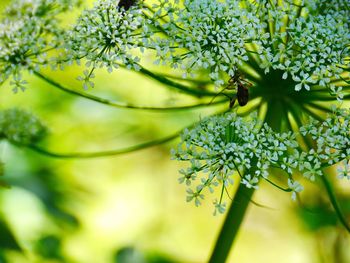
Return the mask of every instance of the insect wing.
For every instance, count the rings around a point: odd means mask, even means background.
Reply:
[[[237,92],[237,99],[240,106],[244,106],[248,103],[249,97],[249,93],[248,88],[245,87],[242,83],[238,83]]]

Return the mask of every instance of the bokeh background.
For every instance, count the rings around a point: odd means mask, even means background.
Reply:
[[[18,148],[4,141],[0,141],[0,160],[5,163],[5,175],[3,179],[11,185],[10,189],[0,188],[0,262],[20,263],[31,262],[132,263],[154,262],[206,262],[214,244],[224,216],[213,216],[212,200],[218,196],[208,194],[202,206],[198,207],[185,202],[185,186],[177,183],[178,171],[184,165],[170,159],[170,149],[176,146],[178,139],[163,145],[119,156],[90,159],[58,159],[47,157],[23,148]],[[220,109],[215,107],[173,112],[156,112],[116,109],[65,93],[35,77],[27,75],[29,83],[27,91],[14,94],[7,83],[0,87],[0,110],[15,107],[25,108],[40,117],[49,128],[51,134],[42,144],[47,148],[62,153],[99,151],[122,148],[166,136]],[[307,188],[301,196],[301,203],[291,201],[289,194],[279,191],[268,184],[262,184],[253,199],[266,207],[251,205],[228,262],[244,263],[257,262],[308,263],[312,262],[337,263],[350,262],[350,236],[339,224],[326,195],[320,185],[303,182]],[[158,83],[139,74],[121,69],[112,74],[96,70],[96,87],[87,92],[103,97],[132,103],[136,105],[161,106],[187,105],[197,101],[165,88]],[[79,90],[83,87],[75,78],[83,71],[82,67],[72,66],[66,68],[64,72],[42,71],[47,75],[66,86]],[[342,205],[349,218],[350,206],[350,182],[335,182]],[[62,17],[63,23],[68,25],[75,20],[79,11],[77,10]],[[10,1],[1,0],[0,11]],[[92,1],[85,1],[83,6],[91,6]],[[152,68],[151,61],[147,68]]]

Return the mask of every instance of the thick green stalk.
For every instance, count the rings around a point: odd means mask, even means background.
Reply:
[[[222,227],[210,258],[209,263],[218,263],[225,262],[229,254],[231,248],[234,241],[237,236],[238,231],[242,223],[252,196],[254,192],[254,189],[248,188],[244,185],[240,184],[228,211]],[[281,112],[280,109],[274,109],[269,106],[268,112],[264,118],[269,125],[277,130],[279,130],[281,126],[281,118],[273,118],[274,112]]]
[[[230,251],[232,245],[244,218],[251,198],[254,192],[254,188],[248,188],[244,185],[240,184],[234,198],[228,211],[223,225],[220,232],[216,243],[211,256],[209,263],[224,263],[226,260]]]

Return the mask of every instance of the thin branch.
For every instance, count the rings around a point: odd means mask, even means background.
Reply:
[[[347,231],[350,233],[350,226],[345,217],[341,209],[336,196],[333,189],[331,184],[326,177],[326,176],[322,170],[322,176],[320,176],[321,180],[322,181],[324,185],[329,198],[332,205],[335,211],[338,218]],[[313,148],[311,142],[306,140],[307,145],[310,149]]]
[[[303,126],[303,122],[300,115],[300,111],[299,114],[293,105],[290,105],[290,106],[289,110],[293,118],[296,123],[298,128],[301,128],[299,127]]]
[[[77,95],[86,99],[88,99],[99,103],[118,108],[138,110],[161,111],[159,112],[170,111],[185,110],[197,108],[207,107],[213,105],[221,104],[222,103],[227,102],[227,99],[218,101],[210,104],[206,103],[203,103],[192,105],[173,107],[159,107],[137,106],[124,103],[118,102],[103,98],[93,95],[80,91],[73,90],[69,88],[65,87],[61,84],[46,76],[37,71],[34,71],[34,74],[48,83],[61,90],[69,93],[73,95]]]
[[[304,105],[300,105],[301,108],[311,116],[315,119],[322,122],[324,119],[315,113],[310,110]]]
[[[275,208],[262,204],[255,201],[251,199],[250,202],[254,205],[260,208],[263,208],[272,210],[276,210]]]
[[[341,210],[340,206],[338,202],[332,187],[330,183],[324,174],[321,177],[322,182],[323,182],[329,197],[331,203],[340,221],[345,228],[350,234],[350,226]]]
[[[212,96],[217,94],[214,92],[204,90],[196,89],[191,88],[185,85],[183,85],[177,82],[175,82],[161,75],[159,75],[148,70],[149,69],[144,68],[139,65],[141,67],[139,71],[135,71],[143,74],[159,82],[175,89],[186,94],[198,97]]]
[[[322,105],[311,102],[309,102],[306,104],[312,107],[327,113],[332,113],[332,111],[330,107],[322,106]]]
[[[167,78],[182,81],[194,83],[198,85],[207,85],[212,84],[212,80],[211,82],[208,78],[208,80],[203,80],[192,78],[184,78],[181,76],[168,74],[157,72],[155,72],[156,75],[160,75]]]
[[[286,192],[290,192],[293,190],[290,188],[284,188],[278,185],[270,180],[266,178],[263,179],[265,180],[269,183],[281,190]]]
[[[336,98],[336,96],[329,96],[329,94],[325,96],[323,95],[312,94],[308,94],[301,97],[306,100],[307,98],[307,100],[318,101],[334,101]]]
[[[129,153],[144,149],[163,144],[172,140],[178,137],[186,127],[188,130],[198,123],[195,122],[170,135],[163,138],[153,140],[128,147],[120,149],[106,151],[90,152],[65,153],[58,153],[54,151],[49,150],[37,145],[26,145],[27,148],[49,157],[67,159],[82,158],[80,159],[96,158],[101,157],[114,156]],[[222,114],[224,111],[219,111],[209,116],[214,116],[218,114]],[[24,146],[22,145],[16,145],[18,146]],[[12,142],[15,146],[16,144]]]
[[[49,150],[45,149],[40,146],[34,145],[29,145],[26,147],[36,152],[50,157],[66,159],[81,158],[81,159],[92,158],[102,157],[113,156],[129,153],[144,149],[163,144],[172,140],[178,137],[181,131],[166,137],[146,142],[133,146],[120,149],[114,150],[95,152],[88,152],[66,153],[59,153]]]

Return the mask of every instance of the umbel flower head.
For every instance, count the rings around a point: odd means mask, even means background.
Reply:
[[[6,139],[9,141],[18,145],[28,145],[33,144],[37,142],[42,139],[47,133],[47,128],[43,124],[37,117],[30,113],[20,109],[14,108],[12,109],[8,109],[0,112],[0,139]]]
[[[5,12],[8,17],[20,19],[24,16],[27,16],[53,18],[52,16],[68,10],[80,4],[81,0],[13,0],[11,4],[6,8]]]
[[[246,9],[239,8],[238,4],[233,8],[234,3],[227,2],[195,0],[191,1],[185,0],[183,9],[175,6],[160,5],[160,14],[167,13],[169,21],[164,24],[163,27],[167,35],[171,36],[168,40],[168,45],[164,44],[164,40],[159,37],[153,42],[160,58],[166,61],[175,68],[179,67],[185,70],[185,72],[192,73],[200,69],[206,69],[210,71],[209,76],[219,85],[224,84],[224,80],[227,75],[233,75],[237,68],[249,59],[248,52],[245,44],[254,43],[260,47],[266,42],[269,34],[263,31],[267,26],[265,22],[261,23],[257,17]],[[163,42],[161,46],[156,46],[159,40]],[[168,47],[165,53],[161,47]]]
[[[93,87],[93,82],[89,81],[93,76],[93,72],[95,68],[106,67],[110,73],[114,68],[118,68],[119,64],[126,65],[130,68],[139,69],[137,63],[141,59],[137,56],[132,54],[132,51],[140,46],[140,29],[143,23],[142,11],[136,1],[130,2],[122,1],[98,0],[92,9],[85,10],[79,18],[75,27],[70,32],[65,47],[67,51],[68,58],[75,60],[79,63],[82,57],[86,60],[86,66],[92,69],[85,71],[83,76],[78,79],[84,81],[84,88]]]
[[[180,69],[185,76],[192,74],[211,79],[218,86],[222,86],[239,70],[244,72],[247,78],[254,83],[253,98],[262,95],[258,88],[264,87],[266,78],[285,83],[284,93],[298,90],[324,89],[341,98],[344,85],[340,80],[349,79],[348,62],[350,49],[346,48],[349,44],[349,4],[347,0],[332,1],[316,0],[300,1],[296,4],[292,1],[262,0],[257,1],[241,0],[186,0],[181,3],[177,0],[155,1],[152,5],[145,1],[131,1],[97,0],[93,8],[84,11],[72,29],[68,31],[58,26],[56,15],[76,4],[77,0],[62,0],[58,1],[46,0],[18,0],[7,10],[5,15],[13,18],[11,22],[5,19],[0,27],[0,61],[3,65],[1,72],[0,81],[6,80],[10,75],[14,76],[13,84],[16,90],[24,87],[25,82],[21,82],[21,71],[34,69],[48,64],[47,51],[53,48],[66,50],[50,64],[54,67],[83,59],[88,68],[79,79],[84,81],[84,87],[94,86],[91,80],[95,68],[104,67],[111,71],[120,65],[137,70],[140,69],[141,53],[145,50],[153,51],[155,63],[168,65]]]
[[[350,39],[348,18],[350,14],[348,1],[338,1],[329,4],[325,1],[300,1],[299,5],[291,1],[281,1],[271,0],[252,1],[184,0],[184,7],[169,3],[155,5],[159,9],[157,14],[167,15],[162,27],[163,31],[169,36],[166,40],[159,38],[155,39],[153,43],[160,59],[164,60],[175,68],[180,67],[189,73],[195,73],[206,68],[210,77],[218,85],[224,84],[231,75],[239,68],[244,68],[256,71],[259,76],[253,75],[259,80],[271,71],[279,72],[279,80],[291,79],[295,90],[310,90],[312,86],[327,87],[330,91],[335,89],[333,78],[339,79],[344,73],[344,58],[349,57],[349,49],[345,48]],[[329,12],[323,13],[325,6]],[[163,41],[168,41],[167,46]]]
[[[51,60],[48,55],[48,51],[58,47],[61,44],[63,33],[59,26],[59,22],[56,15],[68,9],[75,4],[77,4],[77,1],[63,0],[56,1],[50,0],[16,0],[6,9],[3,14],[5,18],[0,22],[0,85],[12,75],[12,80],[10,83],[13,87],[13,91],[16,92],[20,89],[24,90],[27,83],[22,77],[22,71],[27,71],[31,72],[40,68],[51,64]]]
[[[300,128],[300,133],[287,132],[281,133],[275,132],[266,124],[259,121],[256,114],[252,114],[248,117],[243,118],[234,113],[230,113],[220,116],[209,117],[199,122],[197,126],[190,130],[185,130],[181,137],[181,142],[177,150],[172,151],[174,159],[189,162],[190,166],[186,169],[181,169],[179,181],[190,187],[196,182],[196,186],[187,190],[188,196],[187,201],[194,200],[196,205],[200,205],[200,199],[204,199],[203,190],[208,189],[212,193],[215,187],[221,187],[220,201],[214,201],[215,207],[220,213],[224,211],[223,195],[225,188],[234,182],[234,176],[238,176],[242,184],[249,188],[258,188],[259,180],[264,180],[279,188],[292,193],[292,198],[295,199],[297,193],[303,190],[303,186],[293,178],[297,174],[301,174],[309,180],[314,181],[316,176],[323,176],[323,168],[343,161],[345,169],[339,170],[339,177],[349,177],[350,144],[350,110],[337,109],[322,122],[310,119],[308,124]],[[296,141],[297,136],[311,136],[315,143],[315,148],[307,151],[303,150]],[[271,177],[271,168],[282,170],[284,178],[288,187],[284,189],[276,185]]]
[[[31,71],[39,67],[39,65],[48,65],[48,59],[45,50],[52,47],[50,43],[45,40],[42,36],[47,33],[47,27],[44,21],[35,17],[28,18],[24,20],[7,20],[0,24],[0,64],[1,68],[0,83],[4,82],[11,74],[13,77],[12,83],[14,92],[17,92],[19,88],[24,90],[25,88],[26,81],[22,80],[21,75],[21,70],[27,70]]]

